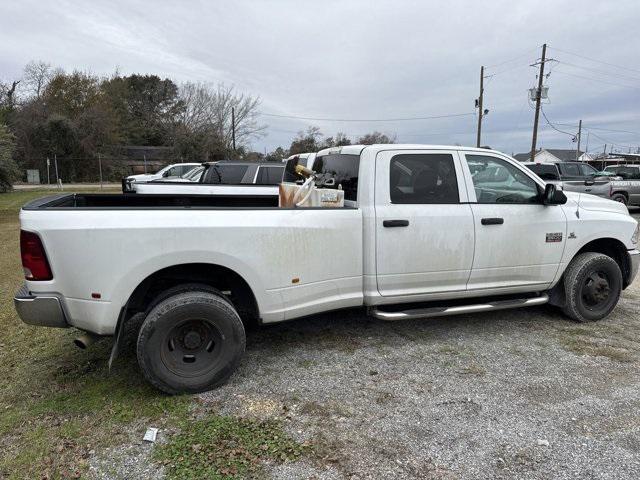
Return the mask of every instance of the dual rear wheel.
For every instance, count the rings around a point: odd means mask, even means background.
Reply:
[[[167,291],[152,307],[143,323],[138,336],[137,349],[138,362],[145,378],[158,389],[170,394],[202,392],[216,387],[224,383],[232,374],[239,364],[245,349],[245,331],[240,317],[230,302],[220,293],[206,286],[192,286],[186,285]]]

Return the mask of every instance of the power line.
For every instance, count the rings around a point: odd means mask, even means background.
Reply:
[[[262,112],[256,112],[260,115],[279,118],[285,118],[302,120],[315,121],[351,122],[384,122],[407,121],[429,120],[436,119],[451,118],[467,116],[475,116],[475,112],[454,114],[438,115],[433,116],[415,117],[390,118],[382,119],[355,119],[333,118],[309,117],[302,116],[277,114]]]
[[[610,132],[617,133],[624,133],[636,135],[640,135],[640,132],[636,132],[624,130],[610,129],[598,127],[588,126],[590,127],[582,127],[588,130],[594,130]],[[572,124],[556,122],[556,125],[559,125],[576,127],[578,126],[576,124]]]
[[[555,69],[555,73],[557,73],[587,80],[597,83],[607,84],[624,88],[629,88],[637,90],[640,90],[640,87],[633,86],[629,85],[620,84],[603,80],[601,79],[596,79],[570,73]]]
[[[549,47],[558,51],[566,54],[575,56],[590,61],[599,63],[613,67],[638,73],[640,73],[640,70],[627,67],[599,60],[582,55],[574,53],[554,47]]]
[[[553,124],[551,123],[545,113],[543,108],[541,106],[540,110],[547,124],[555,130],[559,132],[570,136],[574,138],[577,136],[573,133],[566,132],[559,129]]]
[[[495,64],[485,67],[488,69],[492,69],[499,66],[527,57],[533,52],[538,50],[538,45],[535,49],[531,49],[527,50],[527,52],[517,57]]]
[[[601,75],[610,76],[614,76],[632,80],[640,82],[640,78],[621,74],[616,72],[608,72],[601,70],[574,64],[564,61],[557,61],[559,63],[573,67],[590,71],[595,72]]]
[[[599,139],[602,141],[606,142],[607,144],[611,144],[612,146],[616,146],[626,148],[630,148],[634,149],[638,146],[620,144],[620,143],[613,142],[602,137],[593,132],[590,132],[590,134]]]

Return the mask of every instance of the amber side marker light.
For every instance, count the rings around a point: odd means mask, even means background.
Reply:
[[[21,230],[20,235],[20,240],[21,258],[26,281],[44,281],[51,280],[53,277],[40,237],[35,233]]]

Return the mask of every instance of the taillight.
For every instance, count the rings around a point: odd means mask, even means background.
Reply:
[[[50,280],[53,278],[49,264],[41,241],[38,235],[32,232],[21,230],[20,235],[20,240],[21,256],[24,273],[27,280],[34,281],[41,281]]]

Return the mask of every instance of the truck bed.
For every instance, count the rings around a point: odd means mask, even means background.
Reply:
[[[37,199],[25,205],[23,210],[56,209],[115,209],[202,208],[278,208],[278,195],[217,195],[213,196],[203,195],[171,194],[148,194],[144,195],[128,194],[61,194]]]

